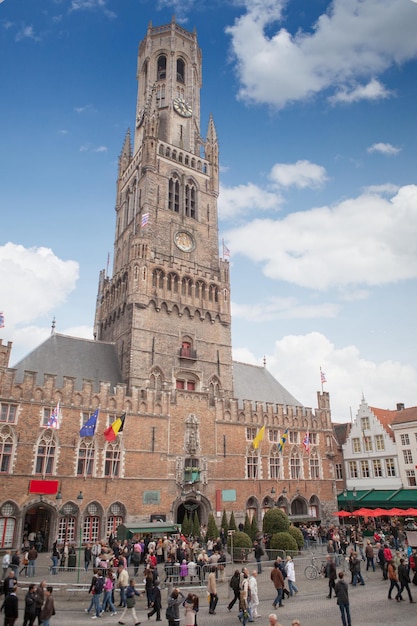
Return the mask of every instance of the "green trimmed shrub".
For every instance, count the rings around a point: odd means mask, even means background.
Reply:
[[[264,516],[263,521],[263,532],[271,536],[277,533],[284,532],[288,532],[290,527],[290,523],[287,516],[284,512],[277,508],[274,508],[267,511]]]
[[[304,544],[304,537],[302,531],[298,528],[292,525],[290,525],[290,527],[288,531],[290,535],[294,538],[300,551],[303,548]]]
[[[274,534],[271,538],[270,545],[270,549],[275,550],[281,550],[287,552],[298,552],[298,548],[297,543],[293,536],[288,532],[279,532]]]
[[[229,526],[225,509],[223,511],[221,523],[221,529],[222,527],[226,535],[229,529]]]
[[[252,549],[252,541],[251,537],[244,532],[237,531],[233,533],[233,536],[228,536],[228,551],[231,555],[233,561],[239,562],[247,560],[248,556]],[[233,544],[233,554],[231,554],[232,546]]]
[[[212,513],[209,514],[208,522],[207,526],[206,539],[211,539],[215,540],[218,536],[219,535],[215,519]]]
[[[234,512],[232,511],[229,522],[228,527],[229,530],[233,530],[237,531],[237,526],[235,521]]]

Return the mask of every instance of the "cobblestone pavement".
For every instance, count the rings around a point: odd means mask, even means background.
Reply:
[[[298,618],[302,626],[341,626],[340,613],[335,599],[327,599],[328,587],[327,579],[306,580],[303,569],[310,563],[310,557],[304,556],[295,559],[298,595],[284,601],[284,607],[274,610],[271,605],[275,595],[269,576],[270,568],[268,563],[263,563],[263,572],[258,577],[258,586],[260,602],[259,611],[262,617],[255,621],[259,624],[268,625],[268,614],[275,612],[281,626],[290,626],[293,619]],[[410,604],[406,595],[401,603],[388,599],[388,583],[382,580],[381,572],[378,568],[375,572],[364,572],[365,586],[349,587],[352,626],[376,626],[382,624],[394,624],[398,626],[417,626],[417,604]],[[51,626],[92,623],[90,615],[85,614],[85,608],[89,606],[90,597],[85,591],[71,592],[59,590],[56,585],[54,594],[57,614],[51,620]],[[200,610],[198,616],[198,626],[240,626],[237,616],[237,611],[228,612],[227,605],[230,598],[230,590],[228,584],[218,582],[219,601],[215,615],[209,615],[205,588],[196,588],[200,601]],[[74,573],[61,572],[56,576],[44,575],[48,583],[55,584],[66,582],[74,582]],[[148,624],[145,601],[142,597],[136,604],[137,618],[144,624]],[[117,616],[103,615],[98,623],[104,626],[117,625],[120,615],[120,611]],[[24,589],[19,592],[19,619],[17,625],[23,620]],[[81,572],[77,577],[80,583],[86,583],[90,580],[91,572],[85,574]],[[231,574],[237,566],[229,564],[227,568],[227,577]],[[26,586],[30,579],[20,578],[19,584]],[[47,561],[46,554],[39,557],[39,565]],[[417,587],[411,586],[411,591],[417,601]],[[162,594],[164,608],[167,591],[163,589]],[[256,564],[248,563],[248,568],[251,572]],[[164,624],[166,624],[164,609],[162,615]],[[188,593],[190,587],[186,586],[184,593]],[[149,626],[155,620],[154,616],[149,622]],[[37,574],[43,571],[39,566]],[[350,581],[350,573],[345,576]],[[142,581],[138,578],[139,588]],[[36,574],[35,581],[40,579]]]

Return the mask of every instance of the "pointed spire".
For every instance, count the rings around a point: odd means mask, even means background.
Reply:
[[[125,171],[132,157],[132,150],[130,130],[128,127],[125,137],[121,153],[119,157],[119,176]]]
[[[217,135],[216,131],[212,114],[210,114],[208,129],[207,134],[207,142],[213,144],[217,143]]]
[[[53,318],[51,328],[51,335],[54,335],[55,333],[56,321],[54,316]]]

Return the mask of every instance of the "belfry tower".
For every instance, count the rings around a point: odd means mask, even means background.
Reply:
[[[195,32],[187,32],[173,20],[171,24],[154,28],[150,24],[145,38],[139,45],[137,73],[138,89],[134,137],[127,131],[119,161],[117,186],[113,273],[110,279],[103,270],[100,274],[95,323],[95,339],[116,343],[124,382],[129,388],[182,389],[208,393],[210,398],[233,396],[229,263],[219,257],[217,201],[219,186],[218,143],[213,118],[209,119],[206,140],[200,134],[200,91],[202,83],[202,57]]]

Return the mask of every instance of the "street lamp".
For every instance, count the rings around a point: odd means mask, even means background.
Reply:
[[[77,583],[79,583],[80,577],[81,561],[82,539],[82,524],[81,513],[81,509],[80,507],[79,514],[79,553],[78,558],[77,579]],[[80,505],[83,500],[83,495],[82,491],[80,491],[77,497],[77,499]]]

